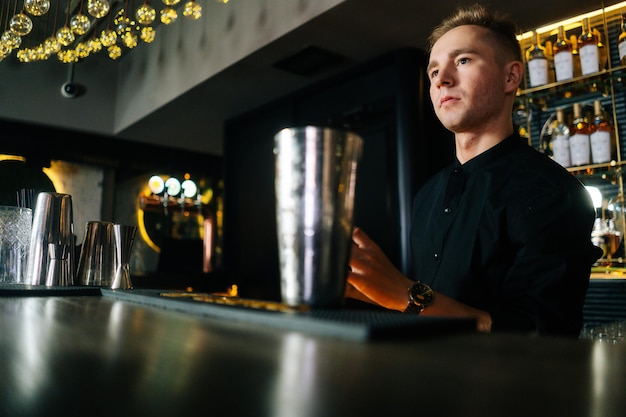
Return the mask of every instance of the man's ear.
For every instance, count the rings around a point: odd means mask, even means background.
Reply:
[[[516,91],[521,83],[523,76],[524,69],[523,64],[519,61],[511,61],[507,66],[507,70],[506,87],[505,85],[506,92]]]

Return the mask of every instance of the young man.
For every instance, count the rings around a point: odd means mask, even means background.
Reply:
[[[512,111],[516,92],[523,78],[524,68],[514,22],[476,5],[456,12],[431,33],[428,71],[431,101],[442,124],[455,134],[456,162],[430,179],[419,191],[414,202],[411,240],[416,282],[408,278],[395,268],[381,250],[362,230],[355,228],[346,295],[396,310],[425,315],[475,318],[480,331],[511,331],[578,336],[582,323],[582,311],[591,266],[599,254],[589,239],[595,215],[589,195],[580,182],[563,168],[532,148],[516,134],[512,120]]]

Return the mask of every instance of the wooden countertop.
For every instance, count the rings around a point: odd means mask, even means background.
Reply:
[[[0,416],[242,416],[259,417],[358,416],[583,416],[622,417],[626,408],[626,344],[611,344],[571,339],[504,334],[454,333],[434,336],[360,342],[207,317],[98,296],[8,297],[0,297]]]
[[[616,280],[625,280],[626,278],[626,274],[618,273],[610,273],[612,272],[606,273],[595,272],[590,274],[590,279],[595,279]]]
[[[590,279],[626,279],[626,268],[622,267],[612,267],[608,266],[604,267],[598,266],[594,266],[591,271]]]

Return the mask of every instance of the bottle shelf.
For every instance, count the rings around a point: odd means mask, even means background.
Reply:
[[[593,94],[598,93],[605,94],[609,94],[611,79],[622,83],[622,79],[626,74],[626,67],[620,67],[619,69],[609,70],[603,70],[599,72],[584,76],[575,77],[565,81],[551,83],[536,87],[518,91],[518,97],[525,97],[529,99],[542,99],[552,101],[560,99],[568,99],[576,97],[582,94]]]
[[[624,161],[620,162],[613,160],[609,162],[598,164],[591,164],[571,167],[567,167],[568,171],[578,176],[592,178],[605,179],[612,175],[615,176],[621,172],[621,167],[626,164]]]
[[[529,88],[527,83],[517,92],[517,105],[513,116],[521,135],[527,138],[531,145],[541,151],[552,150],[551,134],[557,109],[561,109],[571,118],[564,123],[571,129],[573,106],[582,107],[584,114],[592,124],[594,102],[599,101],[612,127],[611,137],[614,146],[612,160],[607,163],[572,166],[565,168],[587,186],[598,188],[603,198],[603,206],[597,208],[604,222],[608,204],[619,196],[624,196],[624,166],[626,162],[622,160],[622,155],[626,155],[626,75],[626,66],[621,65],[617,43],[619,35],[622,30],[622,12],[626,12],[626,3],[623,8],[613,7],[609,9],[601,8],[595,13],[589,13],[592,28],[597,29],[601,43],[598,49],[600,71],[582,76],[580,66],[574,68],[574,77],[563,81],[554,81],[554,68],[550,67],[549,83]],[[582,17],[564,17],[563,22],[556,22],[548,27],[535,30],[532,34],[528,33],[519,40],[523,52],[527,51],[536,42],[538,32],[546,50],[551,51],[551,46],[556,40],[558,26],[565,26],[566,38],[574,41],[582,32]],[[624,244],[622,240],[619,250],[598,260],[595,268],[622,271],[626,274]],[[626,211],[621,203],[620,212],[612,211],[610,215],[619,216],[619,221],[615,221],[620,237],[626,236]],[[548,63],[552,64],[553,57],[547,54]]]

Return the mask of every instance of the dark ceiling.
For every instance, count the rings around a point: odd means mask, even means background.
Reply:
[[[440,0],[435,3],[422,0],[347,0],[244,58],[117,134],[117,138],[163,146],[179,147],[174,139],[183,134],[199,143],[193,150],[220,155],[222,147],[222,127],[225,121],[273,100],[314,84],[341,71],[400,48],[413,47],[424,49],[429,31],[459,4],[469,4],[474,2],[459,0]],[[483,3],[487,6],[510,14],[524,31],[571,16],[601,8],[602,4],[593,0],[528,0],[524,1],[488,0]],[[238,2],[257,0],[232,0],[227,7],[237,7]],[[186,126],[182,132],[180,126]]]
[[[419,0],[348,0],[261,49],[208,80],[121,133],[121,138],[138,139],[149,137],[158,143],[160,138],[175,137],[181,133],[175,125],[162,122],[176,117],[186,126],[195,126],[184,132],[205,141],[208,136],[219,142],[223,121],[270,101],[307,86],[351,66],[367,61],[392,50],[407,47],[418,47],[424,50],[429,30],[459,4],[468,4],[473,2],[450,0],[440,0],[436,3]],[[508,13],[518,22],[520,29],[524,31],[568,17],[600,8],[602,4],[587,0],[564,0],[556,1],[534,0],[519,1],[501,0],[489,0],[483,4]],[[276,67],[276,63],[301,52],[308,45],[336,55],[339,59],[335,61],[328,57],[309,54],[291,64],[305,67],[298,75]],[[195,125],[192,120],[203,120]],[[215,148],[221,149],[221,144],[215,144]],[[307,66],[315,70],[308,71]],[[234,0],[232,6],[237,7]]]

